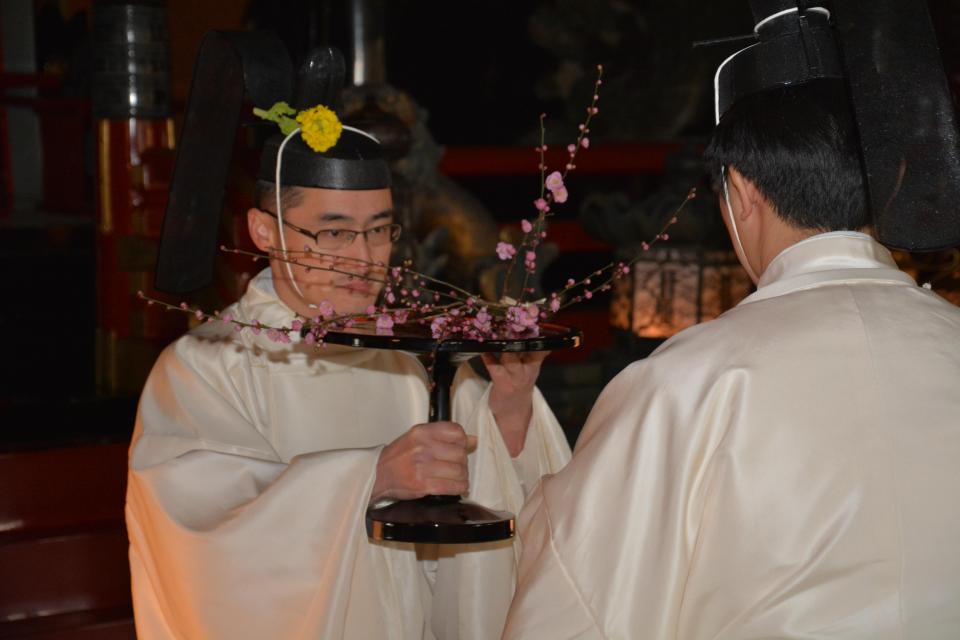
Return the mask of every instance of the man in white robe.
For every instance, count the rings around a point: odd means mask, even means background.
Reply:
[[[463,494],[491,509],[519,512],[526,494],[543,473],[558,471],[571,455],[562,431],[534,385],[543,355],[504,355],[501,360],[484,359],[493,383],[486,382],[464,364],[453,383],[452,422],[428,422],[428,375],[418,359],[406,352],[311,346],[294,333],[290,344],[272,342],[266,334],[221,322],[203,324],[163,351],[142,393],[131,449],[126,511],[136,628],[140,640],[167,639],[225,640],[306,638],[479,639],[499,637],[514,588],[518,545],[515,541],[470,545],[417,545],[369,541],[364,516],[370,503],[435,494]],[[388,170],[377,142],[364,132],[345,129],[331,151],[317,154],[294,134],[266,144],[256,206],[246,214],[252,240],[270,258],[270,267],[252,280],[244,297],[221,314],[252,326],[283,327],[324,312],[326,302],[341,314],[362,312],[376,300],[398,226],[393,223]],[[299,256],[304,262],[292,266],[284,256]],[[212,46],[231,43],[215,35]],[[282,174],[280,190],[271,179]],[[301,246],[314,252],[305,259]]]
[[[202,325],[167,349],[157,362],[142,396],[131,454],[127,514],[137,627],[139,638],[498,638],[513,590],[517,545],[512,542],[445,548],[438,567],[428,560],[418,561],[415,545],[371,542],[363,524],[384,445],[404,436],[411,426],[427,422],[427,377],[421,363],[408,353],[327,346],[323,351],[299,341],[287,346],[220,323]],[[469,460],[469,497],[490,508],[519,512],[526,492],[543,472],[558,471],[570,456],[562,432],[538,392],[522,452],[511,458],[489,405],[490,385],[464,365],[455,381],[452,418],[479,441]],[[287,326],[294,314],[276,295],[269,270],[253,279],[244,298],[230,309],[239,320]]]
[[[524,545],[517,591],[507,622],[504,638],[742,639],[751,638],[957,638],[960,627],[960,311],[898,270],[889,252],[868,235],[854,231],[867,223],[852,122],[828,115],[802,86],[749,95],[727,112],[707,152],[709,163],[724,174],[723,214],[744,268],[758,276],[756,292],[719,318],[676,334],[651,356],[628,367],[604,390],[578,439],[571,464],[536,488],[517,523]],[[826,103],[844,93],[841,83]]]

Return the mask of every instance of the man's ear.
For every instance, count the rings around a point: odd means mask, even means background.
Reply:
[[[276,228],[273,219],[263,212],[256,208],[251,208],[247,211],[248,231],[251,239],[256,247],[261,251],[268,254],[276,245],[275,238],[275,232]]]
[[[742,221],[757,213],[758,206],[765,200],[763,196],[752,181],[745,177],[735,167],[728,167],[727,171],[728,175],[728,187],[731,191],[730,196],[732,201],[735,197],[740,203],[738,214],[738,219]]]

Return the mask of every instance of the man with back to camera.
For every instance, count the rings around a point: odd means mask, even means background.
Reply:
[[[960,625],[960,471],[960,310],[911,280],[867,230],[898,247],[929,248],[958,245],[956,135],[944,82],[923,84],[934,72],[913,58],[927,45],[897,36],[926,16],[917,3],[898,1],[835,6],[840,25],[864,28],[886,47],[870,50],[844,40],[842,71],[825,9],[792,2],[753,2],[760,42],[728,59],[717,73],[717,127],[705,154],[731,240],[758,290],[719,318],[678,333],[650,357],[627,368],[603,391],[578,441],[572,463],[536,488],[517,523],[524,543],[517,589],[504,638],[955,638]],[[875,83],[877,69],[900,76]],[[869,93],[879,88],[893,92],[885,101]],[[883,59],[864,66],[864,50]],[[901,74],[900,55],[914,71]]]
[[[130,456],[127,511],[135,615],[139,638],[498,638],[513,591],[516,553],[512,542],[426,550],[411,545],[368,541],[363,518],[369,504],[388,499],[464,493],[491,508],[520,510],[525,494],[543,472],[558,470],[570,456],[564,435],[534,386],[542,357],[487,360],[492,385],[462,366],[453,385],[453,422],[427,422],[427,376],[420,362],[407,353],[332,346],[319,349],[293,333],[290,343],[271,341],[264,332],[238,331],[228,321],[203,324],[163,351],[142,394]],[[256,246],[270,257],[270,266],[252,280],[244,296],[222,314],[244,323],[279,327],[335,309],[338,314],[362,312],[378,297],[382,272],[401,229],[393,222],[389,171],[378,142],[363,131],[346,127],[328,150],[316,152],[297,133],[271,138],[264,147],[255,206],[247,212],[248,229]],[[191,95],[191,109],[216,78],[227,76],[243,61],[244,74],[281,73],[267,64],[262,70],[250,61],[254,35],[210,34],[203,43]],[[191,129],[191,122],[211,122],[189,111],[177,168],[189,166],[191,143],[210,129]],[[322,85],[337,56],[313,57],[300,79]],[[199,225],[172,207],[165,224],[194,233]],[[315,256],[296,266],[282,259],[309,249]],[[212,121],[219,121],[223,100],[218,93],[209,103]],[[172,265],[175,272],[196,268],[188,252]],[[218,207],[207,207],[200,216],[219,216]],[[190,203],[204,200],[188,188]],[[175,176],[171,202],[179,202]]]

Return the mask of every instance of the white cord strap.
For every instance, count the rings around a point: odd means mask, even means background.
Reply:
[[[758,33],[759,29],[768,22],[785,15],[798,12],[798,7],[793,7],[773,14],[765,18],[756,24],[754,28],[754,33]],[[826,8],[820,7],[811,7],[805,10],[808,12],[816,12],[824,14],[829,19],[831,14]]]

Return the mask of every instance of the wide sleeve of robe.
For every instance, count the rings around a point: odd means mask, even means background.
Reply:
[[[266,436],[252,404],[257,396],[256,381],[225,345],[188,337],[165,351],[152,372],[142,396],[131,453],[126,516],[131,544],[130,559],[134,590],[138,638],[244,639],[319,637],[424,638],[423,581],[413,553],[395,554],[369,544],[364,530],[364,514],[374,478],[380,447],[319,451],[283,461]],[[317,417],[335,425],[336,414]]]
[[[561,475],[544,478],[531,495],[517,525],[526,551],[521,559],[517,591],[506,624],[504,638],[618,638],[617,629],[644,629],[644,638],[672,637],[675,633],[689,561],[694,550],[712,456],[723,437],[727,402],[737,382],[721,381],[700,402],[678,401],[675,391],[681,383],[663,379],[650,361],[632,364],[606,387],[595,405],[577,443],[577,454]],[[694,437],[677,437],[670,427],[678,423],[689,424]],[[685,408],[690,406],[698,407],[691,416]]]
[[[436,549],[431,582],[421,565],[431,552],[413,546],[368,541],[364,520],[381,446],[318,447],[301,439],[315,418],[316,430],[349,430],[348,439],[362,435],[369,442],[386,443],[426,416],[426,395],[422,369],[414,359],[397,354],[379,362],[407,362],[386,376],[368,361],[340,369],[351,383],[327,383],[283,365],[284,380],[255,371],[266,364],[251,364],[243,350],[220,332],[210,336],[188,336],[166,350],[153,370],[142,395],[130,460],[127,514],[137,627],[139,638],[435,638],[492,639],[500,636],[515,584],[520,541]],[[563,433],[539,392],[535,393],[534,412],[524,450],[515,460],[509,456],[487,402],[490,385],[464,365],[454,382],[453,417],[479,439],[478,449],[470,456],[470,498],[492,508],[519,513],[527,491],[543,474],[558,471],[571,457]],[[356,415],[347,416],[357,384],[378,389],[377,411],[361,404]],[[301,426],[269,424],[267,415],[292,415]],[[391,409],[394,432],[370,421]],[[297,411],[297,402],[313,407]],[[264,361],[284,357],[269,353]]]
[[[720,317],[679,332],[647,358],[628,367],[602,394],[583,431],[573,461],[533,493],[518,522],[524,548],[515,600],[506,625],[506,638],[681,638],[685,640],[765,638],[832,638],[881,640],[958,637],[960,510],[959,506],[960,412],[960,311],[899,271],[889,252],[863,233],[833,232],[811,237],[783,251],[764,272],[756,292]]]

